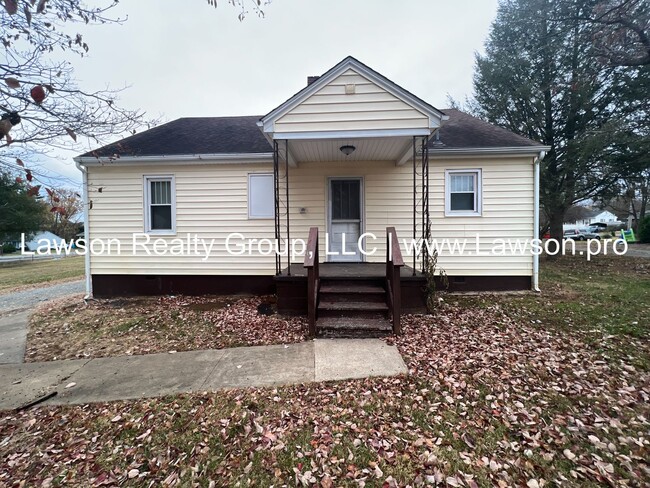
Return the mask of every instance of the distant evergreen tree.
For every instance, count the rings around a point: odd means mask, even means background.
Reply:
[[[0,242],[19,240],[21,233],[30,234],[38,231],[45,219],[46,209],[44,204],[28,193],[28,187],[7,172],[0,172]]]

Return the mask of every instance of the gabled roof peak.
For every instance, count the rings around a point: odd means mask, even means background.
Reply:
[[[444,113],[387,78],[352,56],[348,56],[342,60],[319,77],[309,76],[310,83],[283,103],[261,118],[259,125],[266,134],[274,133],[273,124],[279,119],[341,75],[351,69],[361,76],[367,79],[428,117],[431,121],[429,126],[432,130],[440,126],[441,121],[447,118]]]

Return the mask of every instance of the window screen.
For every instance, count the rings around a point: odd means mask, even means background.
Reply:
[[[149,228],[148,230],[173,230],[173,207],[172,184],[171,178],[149,179],[148,182]]]
[[[360,200],[361,183],[360,180],[331,180],[331,216],[332,220],[360,220],[361,215]]]
[[[450,211],[466,211],[473,212],[477,211],[476,185],[477,181],[477,173],[453,173],[449,175],[449,198],[450,196],[449,207]]]
[[[481,215],[481,169],[467,170],[445,170],[446,190],[445,213],[450,216],[457,215]]]

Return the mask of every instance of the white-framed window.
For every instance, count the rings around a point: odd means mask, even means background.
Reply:
[[[176,234],[176,212],[175,179],[173,175],[144,175],[144,182],[145,232],[155,234]]]
[[[480,169],[460,169],[456,170],[445,170],[445,177],[446,181],[445,186],[446,191],[445,196],[445,216],[480,216],[482,213],[482,197],[481,193],[482,181],[482,173]]]
[[[265,219],[274,218],[275,214],[274,183],[274,178],[272,173],[250,173],[248,176],[248,215],[249,219]]]

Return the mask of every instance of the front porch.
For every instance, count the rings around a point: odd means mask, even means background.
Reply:
[[[429,139],[448,117],[440,111],[349,56],[284,103],[260,119],[258,125],[273,147],[273,208],[275,242],[288,252],[275,255],[275,280],[280,312],[308,314],[311,337],[326,329],[366,330],[399,333],[401,311],[422,312],[426,307],[424,271],[429,263],[426,250],[412,253],[410,266],[404,266],[396,229],[404,239],[422,243],[430,237],[429,200]],[[304,264],[292,263],[288,250],[293,238],[303,239],[309,233]],[[329,262],[320,264],[319,253]]]
[[[283,313],[306,315],[308,311],[307,286],[308,272],[302,263],[294,263],[288,268],[284,268],[282,274],[274,277],[277,293],[277,302],[278,310]],[[381,283],[382,288],[386,277],[386,263],[320,263],[320,276],[322,280],[327,281],[350,282],[350,287],[361,286],[365,282]],[[426,311],[425,294],[423,289],[426,283],[426,278],[423,273],[405,265],[400,269],[402,312],[407,313],[421,313]]]
[[[358,280],[380,278],[385,278],[386,263],[349,263],[327,262],[320,264],[320,274],[321,278],[343,279]],[[306,279],[308,274],[306,269],[302,263],[292,263],[290,267],[284,267],[281,275],[275,277],[276,281],[282,281],[294,278],[301,278]],[[416,281],[425,279],[424,274],[420,271],[415,270],[411,267],[406,265],[401,268],[401,277],[402,281],[411,279]]]
[[[304,314],[308,315],[310,336],[333,334],[341,336],[354,336],[360,334],[382,335],[401,332],[400,317],[403,312],[414,313],[426,311],[426,274],[404,264],[394,228],[387,228],[387,257],[385,263],[320,263],[318,251],[319,237],[318,228],[314,227],[310,231],[304,264],[292,263],[275,276],[278,311],[285,313]]]

